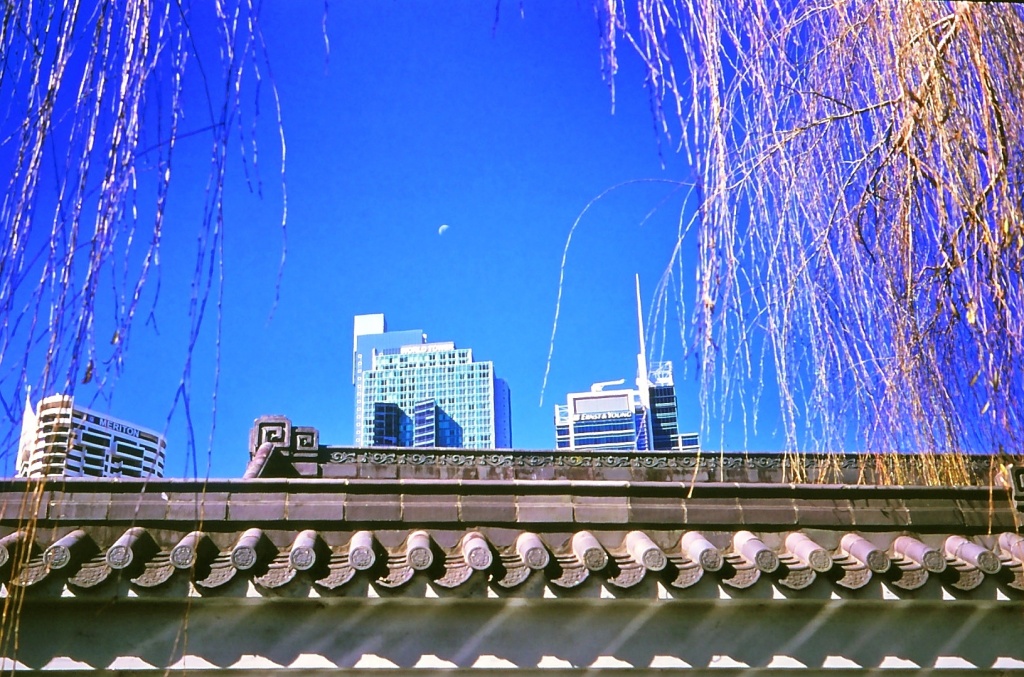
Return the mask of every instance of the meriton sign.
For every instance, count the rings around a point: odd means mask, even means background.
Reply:
[[[107,419],[92,415],[89,415],[89,421],[99,426],[133,437],[139,437],[139,430],[131,426]]]

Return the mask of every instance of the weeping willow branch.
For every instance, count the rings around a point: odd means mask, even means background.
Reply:
[[[22,401],[29,386],[44,394],[65,393],[87,386],[86,398],[107,397],[122,368],[139,313],[155,325],[155,308],[160,289],[160,252],[166,240],[176,237],[199,243],[188,295],[188,336],[181,379],[167,420],[180,405],[187,422],[186,452],[193,476],[201,473],[191,415],[193,359],[210,306],[216,309],[214,343],[219,356],[225,226],[224,209],[229,160],[238,156],[251,191],[261,194],[256,126],[261,83],[269,81],[280,139],[282,195],[284,187],[284,146],[280,104],[269,68],[258,14],[251,0],[227,0],[213,4],[163,0],[117,3],[106,0],[65,0],[53,3],[7,2],[0,15],[0,169],[7,186],[0,204],[0,223],[6,236],[0,242],[0,415],[9,421],[2,441],[5,455],[15,448]],[[184,229],[168,227],[167,213],[176,158],[185,139],[208,151],[209,167],[201,218]],[[13,585],[5,599],[0,624],[0,654],[16,656],[23,586]],[[12,580],[29,562],[42,483],[25,497],[22,547],[16,550]],[[216,378],[214,373],[211,438],[216,419]]]
[[[938,474],[960,472],[955,453],[1018,451],[1024,432],[1024,217],[1023,89],[1018,84],[1024,68],[1024,10],[1019,5],[902,0],[799,3],[652,0],[633,4],[607,0],[598,7],[609,78],[624,55],[615,47],[626,43],[641,59],[661,130],[693,163],[703,193],[698,228],[698,282],[685,341],[698,355],[705,430],[768,381],[777,393],[785,448],[790,451],[955,452],[935,467]],[[678,246],[672,264],[680,266]]]
[[[238,157],[251,191],[262,194],[256,129],[260,88],[268,80],[280,131],[280,105],[269,69],[258,13],[250,0],[238,0],[209,4],[158,0],[125,4],[99,0],[65,0],[56,3],[10,2],[3,7],[0,40],[0,166],[7,188],[0,204],[0,222],[7,236],[0,243],[0,401],[7,431],[17,430],[27,386],[39,393],[71,393],[88,383],[87,397],[108,397],[113,383],[122,372],[136,317],[141,313],[155,323],[154,309],[160,290],[160,251],[169,237],[199,243],[191,285],[186,356],[177,398],[171,406],[189,409],[193,355],[211,300],[218,313],[215,332],[219,346],[219,312],[223,263],[225,183],[229,160]],[[199,143],[210,159],[200,227],[168,228],[166,217],[176,159],[186,138],[193,158]],[[188,451],[193,473],[198,472],[195,438],[190,425]],[[13,431],[4,438],[5,453],[14,446]],[[284,135],[279,141],[283,187]]]

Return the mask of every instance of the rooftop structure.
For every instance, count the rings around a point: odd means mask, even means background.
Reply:
[[[25,407],[16,465],[16,474],[25,477],[59,476],[70,477],[159,477],[163,475],[166,443],[164,436],[152,430],[76,405],[71,396],[56,395],[41,399],[34,411],[28,398]]]
[[[1018,468],[1002,473],[994,457],[971,457],[943,487],[914,484],[937,468],[929,458],[804,457],[801,463],[810,480],[834,478],[831,484],[784,483],[793,457],[614,454],[606,458],[550,454],[579,475],[550,480],[532,452],[470,453],[459,477],[447,475],[456,452],[434,454],[321,446],[316,431],[273,416],[258,420],[250,437],[252,461],[243,480],[73,480],[47,482],[30,493],[27,480],[7,481],[0,492],[0,593],[18,601],[19,640],[0,649],[7,666],[128,671],[236,668],[235,675],[274,670],[306,674],[315,669],[365,674],[368,668],[393,667],[423,675],[521,668],[559,677],[597,668],[719,668],[723,674],[815,674],[839,666],[846,675],[867,675],[884,668],[1004,670],[1024,667],[1024,539],[1017,533],[1024,476]],[[489,467],[541,473],[534,479],[471,477]],[[874,485],[892,463],[904,464],[904,486]],[[641,473],[657,457],[673,463],[674,480]],[[1010,478],[1015,491],[989,482]],[[620,481],[619,471],[635,472],[631,481]]]
[[[511,408],[509,387],[504,380],[496,377],[493,363],[489,361],[474,361],[471,348],[459,348],[452,342],[427,342],[421,331],[387,333],[383,315],[356,316],[356,446],[385,447],[500,449],[511,447]]]

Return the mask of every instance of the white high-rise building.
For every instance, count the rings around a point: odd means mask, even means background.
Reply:
[[[60,476],[75,477],[163,477],[166,440],[161,434],[86,408],[75,406],[72,396],[56,395],[42,399],[34,411],[30,401],[26,401],[16,466],[17,476],[29,477]]]

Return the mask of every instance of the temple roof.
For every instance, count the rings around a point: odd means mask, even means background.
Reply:
[[[250,434],[250,462],[242,479],[205,481],[100,479],[10,480],[0,490],[0,573],[10,590],[29,588],[57,595],[120,594],[205,596],[210,595],[372,596],[381,594],[554,597],[572,594],[654,597],[725,595],[728,589],[776,597],[866,594],[892,598],[953,595],[976,591],[991,598],[1018,597],[1023,588],[1024,539],[1017,535],[1018,509],[1012,492],[992,485],[995,472],[1021,479],[991,458],[731,456],[613,454],[585,455],[449,450],[350,449],[320,446],[316,429],[293,426],[286,417],[261,417]],[[961,484],[926,485],[955,475],[965,480]],[[781,481],[788,472],[820,483]],[[904,479],[908,485],[882,485],[881,480]]]
[[[0,495],[4,575],[15,586],[50,590],[52,594],[123,593],[126,586],[141,595],[269,595],[284,590],[299,596],[413,594],[560,596],[588,588],[603,595],[703,596],[710,581],[713,590],[766,591],[784,598],[868,590],[897,599],[926,588],[952,595],[987,587],[990,596],[1019,596],[1024,586],[1024,540],[1016,534],[1016,511],[1007,494],[982,487],[899,487],[779,484],[484,480],[260,479],[199,482],[182,480],[141,481],[83,479],[44,483],[11,480]]]

